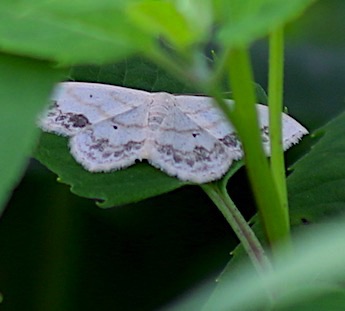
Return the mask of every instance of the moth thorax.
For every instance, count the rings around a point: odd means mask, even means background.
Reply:
[[[173,96],[167,93],[157,93],[152,96],[152,103],[151,101],[148,117],[148,125],[151,130],[156,130],[162,123],[164,119],[168,114],[171,107],[174,103],[175,100]]]

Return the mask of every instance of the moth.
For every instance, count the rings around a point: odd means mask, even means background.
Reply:
[[[152,165],[170,175],[186,181],[197,183],[206,183],[220,178],[227,172],[233,161],[240,159],[244,156],[241,143],[233,126],[210,97],[198,96],[174,95],[162,92],[154,93],[122,87],[95,83],[73,82],[65,82],[57,85],[52,97],[52,104],[39,118],[39,126],[45,131],[69,137],[69,149],[75,160],[90,172],[108,172],[125,168],[145,159]],[[297,142],[309,132],[298,122],[286,114],[282,113],[284,151]],[[268,156],[270,153],[270,144],[268,130],[268,107],[257,103],[256,108],[262,135],[262,144]],[[231,108],[235,103],[231,100],[224,100]]]

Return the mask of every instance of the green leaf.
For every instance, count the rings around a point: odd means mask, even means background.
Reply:
[[[101,0],[97,1],[88,0],[84,1],[79,0],[75,1],[64,0],[56,1],[44,1],[40,0],[22,1],[2,0],[0,4],[0,44],[3,51],[53,60],[63,63],[81,63],[90,62],[95,63],[116,60],[139,50],[146,50],[150,45],[151,39],[130,23],[123,11],[124,1]]]
[[[320,129],[314,135],[314,140],[319,139],[317,143],[313,146],[310,152],[292,167],[293,171],[288,180],[288,186],[290,206],[291,220],[293,224],[307,223],[319,221],[327,217],[344,212],[345,208],[345,141],[343,138],[345,130],[345,113],[343,113]]]
[[[81,165],[77,163],[71,155],[68,148],[67,139],[53,134],[42,133],[39,143],[39,148],[35,151],[35,156],[38,160],[46,165],[50,170],[59,175],[58,181],[71,185],[71,191],[76,194],[87,198],[96,199],[101,207],[112,207],[139,201],[151,197],[167,192],[171,191],[184,185],[189,184],[169,176],[162,172],[145,163],[140,163],[123,170],[107,173],[92,173],[83,169]]]
[[[124,61],[102,66],[77,66],[72,68],[70,75],[70,79],[79,81],[104,83],[140,89],[152,92],[164,91],[166,92],[178,94],[197,94],[197,90],[191,85],[183,83],[167,72],[146,59],[141,57],[134,57],[136,58],[125,59]]]
[[[343,214],[345,209],[345,194],[343,190],[345,187],[345,140],[342,138],[345,131],[345,113],[343,113],[320,129],[312,137],[316,141],[310,152],[292,166],[293,170],[287,180],[291,222],[293,226],[304,224],[327,221],[329,220],[334,221],[338,219],[339,215]],[[246,255],[241,245],[232,253],[235,255],[224,271],[221,277],[220,287],[214,292],[217,293],[222,289],[223,282],[232,278],[237,275],[236,269],[241,261],[245,260]],[[254,226],[255,233],[263,240],[263,231],[258,220]]]
[[[152,167],[146,163],[140,163],[123,170],[109,173],[91,173],[82,168],[72,157],[68,149],[67,139],[56,135],[44,133],[41,137],[38,148],[35,154],[36,158],[59,176],[60,181],[71,186],[71,191],[83,197],[92,198],[102,201],[99,205],[102,207],[108,207],[135,202],[151,197],[168,192],[188,184],[190,184],[169,176],[157,169]],[[172,92],[181,93],[188,88],[155,66],[140,58],[134,59],[111,65],[98,67],[99,66],[86,66],[74,68],[71,72],[71,77],[80,81],[87,81],[109,83],[143,89],[151,91],[166,90]]]
[[[188,22],[180,12],[176,8],[173,3],[169,2],[151,1],[141,1],[132,6],[129,7],[128,12],[134,21],[140,28],[145,30],[150,36],[157,36],[161,35],[168,39],[172,43],[177,46],[184,46],[194,42],[194,36],[192,31],[189,27]]]
[[[317,284],[308,288],[301,289],[300,288],[293,290],[284,297],[282,299],[277,306],[276,305],[274,311],[309,311],[322,310],[343,311],[345,304],[345,290],[339,286],[331,285],[327,284],[319,285]],[[313,299],[310,299],[309,295],[311,295]]]
[[[253,270],[251,263],[238,265],[238,270],[233,273],[231,278],[222,279],[219,285],[223,288],[212,295],[211,299],[202,310],[225,310],[229,311],[242,310],[304,310],[303,306],[313,305],[314,309],[310,308],[306,310],[342,310],[344,306],[344,290],[336,284],[345,280],[345,270],[344,266],[345,254],[344,226],[338,226],[323,225],[297,235],[293,256],[287,255],[285,251],[279,252],[279,257],[274,270],[260,277]],[[186,306],[208,294],[210,286],[206,286],[189,294],[185,299],[164,310],[188,310]],[[274,293],[273,297],[269,298],[266,291]],[[320,302],[321,309],[316,305],[316,301]],[[326,298],[321,303],[320,297]],[[341,218],[342,224],[344,224],[344,218]]]
[[[234,47],[239,47],[246,46],[258,39],[269,34],[274,29],[285,24],[302,13],[315,0],[291,0],[287,1],[275,0],[234,0],[230,1],[224,0],[218,0],[216,3],[216,12],[218,19],[223,22],[218,34],[218,40],[227,46]]]
[[[178,48],[183,48],[201,41],[210,35],[212,19],[212,8],[210,0],[197,1],[199,0],[187,1],[180,0],[164,1],[147,0],[145,1],[139,1],[128,7],[128,13],[135,24],[146,32],[151,36],[162,36]]]
[[[14,186],[18,181],[26,166],[28,159],[35,144],[39,133],[36,124],[36,116],[46,103],[49,94],[53,85],[62,75],[62,71],[58,71],[52,67],[49,63],[43,62],[0,54],[0,130],[1,134],[0,139],[0,173],[1,177],[0,182],[0,213],[4,204],[8,198]]]
[[[213,0],[191,0],[187,1],[183,0],[169,0],[175,3],[177,9],[185,18],[188,22],[190,28],[194,31],[196,39],[203,39],[207,38],[211,35],[212,31],[214,20]]]

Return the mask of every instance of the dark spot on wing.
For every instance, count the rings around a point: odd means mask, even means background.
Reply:
[[[210,152],[208,150],[201,146],[196,146],[194,149],[195,160],[198,162],[203,161],[210,161]]]
[[[157,151],[165,157],[169,158],[176,164],[182,163],[186,163],[189,167],[193,167],[199,163],[210,163],[219,156],[223,155],[225,152],[223,145],[219,143],[217,143],[209,150],[202,146],[195,146],[192,151],[177,150],[171,145],[161,145],[157,144]]]
[[[93,149],[100,151],[98,152],[103,152],[107,147],[109,144],[109,140],[104,138],[101,138],[93,140],[94,143],[91,145],[90,146],[91,151]]]
[[[267,126],[263,126],[261,129],[262,142],[263,141],[265,143],[269,142],[269,127]]]
[[[241,143],[237,134],[236,133],[232,133],[230,134],[229,134],[220,139],[219,140],[228,147],[233,148],[240,148],[241,150]]]
[[[84,127],[89,124],[90,124],[88,119],[82,114],[75,114],[71,116],[70,115],[69,123],[70,121],[73,125],[73,127],[83,128]]]
[[[61,125],[68,129],[69,128],[71,127],[76,128],[83,128],[86,126],[91,124],[87,118],[82,114],[67,113],[65,114],[61,114],[54,120],[58,123],[61,123]]]

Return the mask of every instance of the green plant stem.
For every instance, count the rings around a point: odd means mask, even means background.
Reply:
[[[241,139],[245,153],[245,159],[247,170],[262,221],[268,240],[272,247],[272,254],[276,255],[276,245],[284,242],[288,245],[290,245],[289,223],[286,218],[286,211],[280,201],[280,197],[270,171],[267,159],[263,151],[261,139],[255,106],[255,95],[252,82],[252,75],[248,52],[246,48],[240,48],[232,51],[229,56],[229,76],[234,97],[236,104],[232,119]]]
[[[205,83],[204,79],[193,72],[186,72],[181,63],[174,62],[172,58],[168,57],[157,48],[146,52],[150,58],[163,67],[167,68],[175,75],[214,96],[219,105],[229,117],[237,129],[243,144],[246,156],[246,162],[249,176],[258,205],[264,229],[266,233],[269,243],[273,246],[279,242],[285,242],[288,246],[290,242],[290,234],[289,223],[286,211],[286,206],[283,207],[268,165],[267,159],[262,149],[261,141],[256,112],[254,108],[255,99],[249,58],[245,49],[238,49],[234,51],[228,51],[222,59],[222,63],[226,68],[230,67],[230,77],[232,89],[236,103],[235,111],[231,111],[228,105],[225,104],[221,96],[216,83]],[[217,76],[220,76],[221,70]]]
[[[269,43],[270,52],[269,55],[269,78],[268,99],[270,114],[269,119],[271,150],[271,170],[274,181],[277,186],[277,190],[279,194],[282,207],[285,213],[286,222],[289,223],[288,203],[285,171],[284,158],[282,139],[282,120],[281,115],[283,108],[283,86],[284,50],[284,30],[282,26],[270,34]]]
[[[253,264],[260,275],[266,275],[264,274],[273,270],[270,262],[265,253],[264,249],[249,225],[227,193],[225,188],[219,187],[217,183],[210,183],[208,184],[201,185],[202,188],[211,199],[221,212],[230,225],[242,244],[242,245],[249,256]]]

